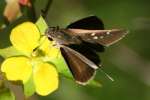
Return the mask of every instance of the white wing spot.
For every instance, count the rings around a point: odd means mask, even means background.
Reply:
[[[101,39],[105,38],[103,37],[105,36],[100,36]]]
[[[94,36],[93,39],[98,39],[98,37],[96,36]]]
[[[91,36],[95,36],[96,33],[92,33]]]
[[[61,35],[58,35],[58,38],[61,38]]]
[[[110,33],[110,31],[107,31],[106,34],[109,35]]]

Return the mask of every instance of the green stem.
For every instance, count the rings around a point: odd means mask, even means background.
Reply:
[[[48,1],[44,9],[41,10],[41,13],[43,14],[41,14],[44,19],[47,17],[48,13],[49,10],[52,3],[52,0],[48,0]]]

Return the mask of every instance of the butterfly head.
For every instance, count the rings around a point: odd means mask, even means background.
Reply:
[[[53,38],[57,38],[57,32],[59,31],[59,27],[58,26],[56,27],[50,27],[46,30],[45,34],[48,38],[48,39],[52,41],[53,40],[55,39]]]

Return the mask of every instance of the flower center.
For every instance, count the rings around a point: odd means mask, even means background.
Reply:
[[[34,50],[33,51],[31,54],[31,56],[32,58],[45,56],[45,53],[41,50],[38,48],[37,48]]]

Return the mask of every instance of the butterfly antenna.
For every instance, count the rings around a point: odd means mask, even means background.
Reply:
[[[114,81],[114,79],[109,75],[100,68],[100,70],[106,77],[112,81]]]

